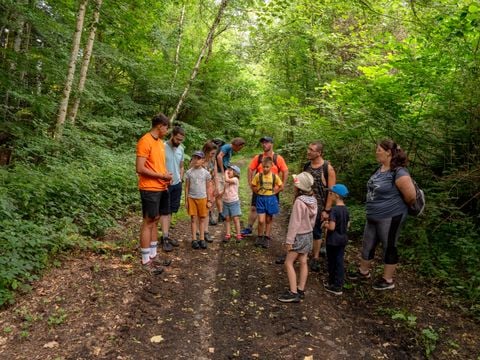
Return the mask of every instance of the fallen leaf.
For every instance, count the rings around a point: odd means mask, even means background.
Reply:
[[[215,349],[212,347],[211,347],[208,349],[209,353],[214,353]]]
[[[150,341],[153,343],[159,343],[163,341],[165,339],[160,335],[156,335],[158,336],[154,336],[150,338]]]
[[[306,356],[305,355],[304,360],[313,360],[313,355],[308,355],[310,356]]]
[[[58,347],[59,345],[59,343],[55,341],[50,341],[52,342],[49,342],[43,345],[43,348],[51,348]]]

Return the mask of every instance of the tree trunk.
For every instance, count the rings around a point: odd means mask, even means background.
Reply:
[[[217,15],[210,29],[205,42],[200,52],[199,56],[193,69],[189,80],[186,85],[182,94],[177,104],[176,108],[174,112],[170,117],[171,124],[173,123],[178,115],[180,109],[188,94],[190,88],[198,73],[202,59],[204,58],[206,50],[210,47],[212,42],[213,42],[215,31],[220,22],[223,15],[225,9],[229,0],[222,0],[222,2],[220,3]]]
[[[185,12],[185,4],[183,4],[180,18],[179,23],[179,28],[178,41],[174,60],[175,70],[171,86],[172,91],[173,90],[176,80],[179,68],[179,56],[181,45],[181,41],[183,33],[183,28]]]
[[[69,119],[74,125],[76,118],[80,102],[81,96],[84,90],[87,76],[88,69],[92,53],[95,37],[100,15],[100,9],[103,0],[96,0],[96,4],[93,16],[93,23],[92,23],[88,40],[84,50],[82,66],[80,72],[80,77],[78,87],[78,91],[74,101],[73,105],[70,110],[69,115]]]
[[[88,0],[80,0],[79,9],[77,15],[77,20],[76,27],[72,42],[72,47],[65,85],[59,108],[54,135],[54,138],[59,138],[62,136],[63,128],[65,122],[68,104],[75,72],[76,66],[76,60],[78,55],[84,19]]]

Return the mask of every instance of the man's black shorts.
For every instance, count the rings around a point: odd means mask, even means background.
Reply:
[[[140,190],[143,217],[154,218],[160,215],[168,215],[170,210],[169,194],[168,190],[158,191]]]
[[[182,182],[177,183],[179,184],[169,186],[168,190],[169,194],[170,202],[169,208],[170,206],[170,213],[177,213],[180,207],[182,191]]]

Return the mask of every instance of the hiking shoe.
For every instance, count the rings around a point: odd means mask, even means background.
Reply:
[[[230,234],[226,234],[224,238],[223,237],[223,242],[225,243],[230,241],[231,237],[231,236]]]
[[[150,261],[154,263],[155,265],[162,266],[170,266],[173,260],[169,259],[160,260],[158,256],[154,256],[156,257],[150,258]]]
[[[294,293],[289,290],[287,290],[287,291],[278,297],[277,300],[281,302],[288,303],[296,303],[300,302],[300,297],[298,293]]]
[[[214,241],[213,240],[208,232],[204,232],[204,236],[205,240],[206,241],[210,243]]]
[[[301,289],[297,288],[297,292],[299,296],[300,299],[305,299],[305,291],[303,290],[299,290]]]
[[[261,246],[266,249],[269,248],[271,240],[272,239],[268,236],[264,236],[263,239],[263,241]]]
[[[264,248],[268,248],[268,244],[266,238],[266,236],[257,236],[255,244],[255,246]]]
[[[217,222],[214,218],[210,212],[209,220],[209,224],[210,226],[214,226],[217,225]]]
[[[393,281],[392,282],[388,282],[382,277],[375,281],[372,286],[374,290],[385,290],[394,289],[395,285]]]
[[[252,229],[249,227],[246,228],[242,230],[241,231],[241,235],[244,236],[248,236],[252,235]]]
[[[283,264],[285,263],[286,255],[281,255],[277,257],[275,261],[275,264]]]
[[[199,249],[200,247],[199,241],[195,240],[193,240],[192,243],[192,245],[191,245],[193,249]]]
[[[165,240],[166,238],[173,247],[178,247],[179,245],[179,244],[178,240],[167,237],[164,238]]]
[[[358,269],[354,271],[349,271],[347,274],[347,278],[351,280],[364,280],[370,278],[371,276],[370,272],[367,272],[367,274],[364,274]]]
[[[342,295],[343,293],[343,291],[341,287],[337,287],[331,284],[325,283],[324,284],[324,288],[329,292],[336,295]]]
[[[314,272],[320,272],[320,263],[319,259],[317,259],[313,258],[310,263],[310,270]]]
[[[173,246],[169,238],[163,238],[162,236],[161,244],[162,242],[162,247],[163,251],[168,252],[174,251],[173,250]]]
[[[163,267],[160,266],[155,264],[155,263],[151,260],[144,264],[142,264],[142,269],[152,275],[158,275],[162,274],[164,270]]]
[[[206,241],[204,240],[200,240],[199,243],[199,247],[202,249],[207,249],[208,246]]]
[[[326,257],[326,246],[321,246],[320,251],[320,256],[325,257]]]

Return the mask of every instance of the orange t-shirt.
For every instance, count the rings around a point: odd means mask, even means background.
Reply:
[[[164,143],[162,139],[156,139],[149,133],[147,133],[138,141],[136,149],[136,156],[146,158],[145,167],[158,173],[167,173]],[[169,182],[158,178],[153,178],[142,174],[138,174],[138,186],[140,190],[163,191],[167,189]]]
[[[274,174],[278,174],[280,172],[284,172],[288,170],[288,168],[284,159],[281,155],[277,155],[277,159],[276,160],[277,166],[273,161],[271,170]],[[259,155],[256,155],[252,160],[249,166],[249,169],[258,173],[259,173],[263,172],[263,168],[261,163],[258,162]],[[263,158],[267,157],[265,156],[267,155],[263,154]],[[273,160],[273,156],[272,154],[272,158]]]

